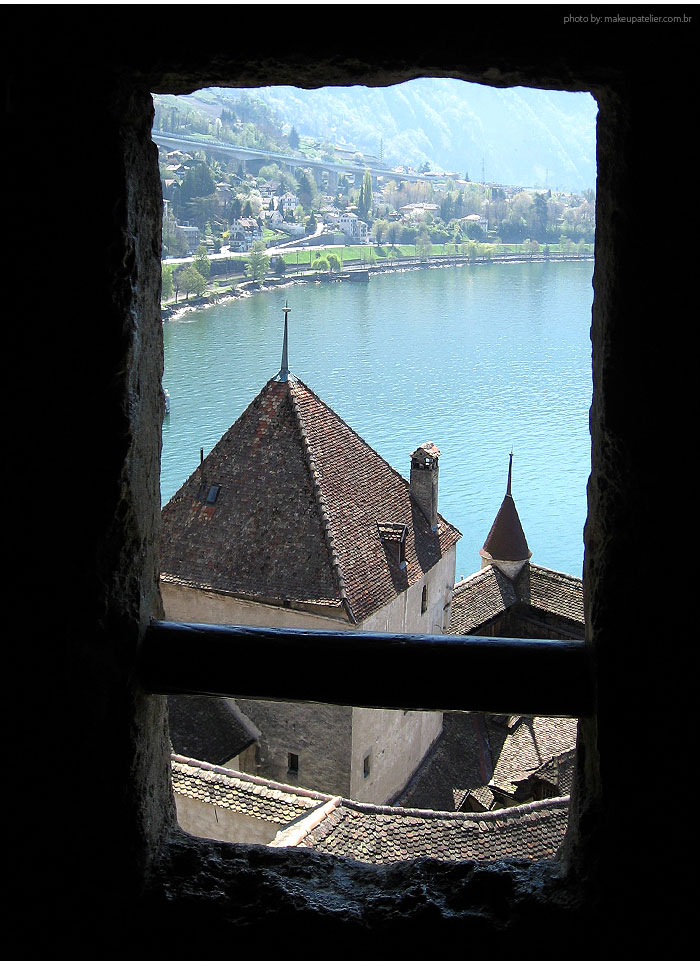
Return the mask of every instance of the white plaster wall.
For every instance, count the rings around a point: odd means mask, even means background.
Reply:
[[[252,601],[248,601],[161,580],[161,592],[166,620],[200,623],[237,625],[261,627],[284,627],[306,629],[317,629],[350,630],[352,626],[346,621],[268,605]]]
[[[175,794],[178,822],[183,830],[194,836],[228,842],[267,844],[274,838],[282,826],[276,823],[266,822],[230,809]]]
[[[353,708],[350,797],[355,800],[381,804],[391,800],[406,784],[442,730],[442,712],[431,712],[380,710]],[[451,549],[426,576],[361,624],[361,631],[397,633],[438,634],[446,632],[449,622],[455,579],[456,549]],[[421,607],[423,587],[428,584],[427,610],[423,613]],[[364,758],[370,754],[370,776],[364,778]]]
[[[349,798],[378,804],[385,803],[404,787],[442,729],[442,712],[411,712],[354,708],[352,712],[352,727]],[[319,629],[352,630],[352,625],[338,620],[219,595],[164,581],[161,585],[166,619],[203,623]],[[438,634],[447,631],[454,588],[456,552],[453,548],[419,581],[354,629],[369,632]],[[371,754],[371,770],[368,779],[364,779],[364,756]],[[421,606],[423,587],[428,584],[427,610],[423,613]],[[209,817],[207,836],[212,837],[218,826]],[[299,722],[305,716],[300,707]]]
[[[248,601],[165,581],[160,584],[166,620],[200,623],[299,628],[304,629],[352,630],[397,633],[417,633],[434,634],[446,631],[449,623],[449,613],[455,582],[456,549],[452,548],[424,577],[357,626],[348,623],[338,611],[338,617],[320,615]],[[428,584],[428,607],[426,613],[421,613],[422,590]]]
[[[456,549],[452,548],[423,578],[412,585],[405,593],[400,595],[365,620],[358,629],[364,631],[396,633],[440,634],[447,631],[455,582]],[[428,589],[428,606],[425,613],[421,613],[421,603],[423,588],[427,583]]]
[[[406,784],[442,730],[442,712],[431,712],[384,710],[353,708],[350,798],[357,801],[384,804],[390,801]],[[364,778],[364,758],[370,754],[370,775]]]

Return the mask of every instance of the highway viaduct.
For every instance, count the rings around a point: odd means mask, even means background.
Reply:
[[[322,184],[323,174],[327,172],[329,191],[334,194],[340,176],[345,174],[362,175],[368,169],[372,177],[373,187],[377,187],[380,178],[389,180],[416,182],[436,180],[435,174],[406,174],[389,169],[385,166],[368,163],[318,161],[296,156],[227,144],[227,143],[181,134],[172,134],[154,130],[151,135],[154,142],[167,149],[194,149],[206,151],[212,154],[238,158],[244,162],[251,161],[260,161],[268,163],[277,163],[280,167],[293,173],[299,167],[311,169],[318,184]]]

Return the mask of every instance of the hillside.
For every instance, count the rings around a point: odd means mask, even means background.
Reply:
[[[254,91],[289,125],[294,125],[300,134],[330,140],[382,158],[392,165],[428,165],[433,169],[468,174],[471,180],[485,180],[499,183],[577,191],[596,186],[595,133],[597,106],[593,96],[584,92],[558,92],[523,88],[497,89],[450,79],[422,78],[389,88],[331,87],[308,91],[290,87],[267,87]],[[217,89],[221,102],[240,97],[240,92]]]

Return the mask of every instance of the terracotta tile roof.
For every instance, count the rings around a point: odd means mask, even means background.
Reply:
[[[527,783],[540,768],[563,753],[572,751],[576,746],[577,720],[573,718],[516,717],[512,723],[495,765],[492,777],[488,784],[496,794],[500,792],[508,796],[517,797],[520,786],[528,787]]]
[[[584,623],[583,579],[531,564],[520,573],[517,581],[518,597],[535,608],[580,624],[583,629]]]
[[[391,804],[411,808],[449,811],[460,809],[469,791],[488,785],[493,773],[493,766],[505,736],[504,729],[496,725],[492,716],[480,713],[460,712],[444,712],[442,732],[428,755],[419,767],[406,787]]]
[[[502,613],[518,601],[518,597],[513,582],[496,567],[490,565],[456,584],[452,604],[449,633],[459,635],[469,635],[478,627]]]
[[[172,695],[168,696],[169,728],[172,747],[177,754],[215,764],[223,764],[233,758],[255,741],[257,736],[253,734],[240,714],[236,712],[232,699],[226,697]]]
[[[170,756],[174,794],[252,817],[283,828],[271,844],[277,847],[302,847],[366,862],[385,863],[425,857],[448,861],[493,860],[506,857],[540,859],[554,856],[562,843],[568,819],[568,798],[559,798],[490,812],[472,813],[369,805],[262,779],[174,754]]]
[[[424,575],[460,539],[461,533],[441,517],[439,530],[435,534],[409,494],[409,483],[302,382],[291,376],[286,383],[271,379],[163,510],[162,579],[271,602],[342,606],[350,622],[359,623]],[[377,527],[380,522],[407,526],[406,567],[401,568],[394,548],[387,548]],[[220,486],[214,504],[203,503],[202,481]]]
[[[178,795],[210,804],[278,825],[285,825],[304,816],[311,810],[332,800],[331,796],[283,785],[182,756],[173,754],[171,758],[171,773],[174,792]]]
[[[513,716],[505,721],[501,716],[463,712],[446,712],[443,717],[443,730],[433,749],[393,805],[422,809],[469,810],[470,795],[473,809],[490,809],[502,807],[504,799],[523,802],[534,797],[535,778],[551,786],[557,796],[570,794],[577,734],[577,719]]]
[[[488,860],[511,858],[545,859],[555,856],[563,841],[568,819],[568,798],[557,798],[501,810],[481,813],[442,812],[367,805],[343,800],[335,807],[327,807],[325,816],[310,829],[302,827],[299,834],[294,825],[278,835],[271,845],[277,846],[294,845],[367,863],[389,863],[427,857],[445,861]]]
[[[547,784],[556,790],[556,795],[571,795],[576,756],[576,749],[572,749],[565,751],[546,762],[533,773],[533,778]]]
[[[508,578],[497,567],[490,565],[456,584],[452,605],[449,633],[461,635],[469,635],[486,622],[495,618],[517,603],[524,604],[535,610],[579,625],[582,636],[584,621],[583,584],[581,579],[529,563],[523,569],[515,580]]]

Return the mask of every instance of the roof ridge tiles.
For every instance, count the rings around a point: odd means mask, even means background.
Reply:
[[[278,782],[225,767],[189,757],[171,753],[171,760],[174,764],[185,765],[206,772],[210,772],[221,776],[235,779],[267,789],[323,802],[331,801],[333,796],[320,792]]]
[[[580,577],[537,564],[531,562],[529,564],[531,572],[542,572],[555,579],[563,581],[573,581],[578,584],[582,584],[584,580]]]
[[[330,516],[323,493],[320,474],[316,466],[313,454],[313,448],[309,439],[304,420],[299,408],[297,399],[293,390],[296,385],[302,385],[308,392],[312,392],[301,380],[296,379],[288,384],[288,391],[293,413],[299,429],[302,439],[304,454],[311,477],[314,495],[318,503],[319,511],[335,577],[338,583],[338,590],[343,603],[353,623],[357,622],[351,606],[347,586],[338,554],[332,529]]]
[[[338,795],[324,803],[316,806],[281,830],[270,844],[271,847],[293,847],[302,845],[304,839],[330,816],[343,801]]]
[[[525,818],[528,814],[541,811],[548,807],[561,807],[569,805],[570,796],[561,796],[556,798],[549,798],[532,802],[484,812],[465,812],[412,808],[356,802],[350,799],[342,798],[340,804],[355,811],[371,814],[382,814],[429,819],[459,819],[490,822],[499,820],[506,821]]]
[[[391,473],[404,485],[410,498],[410,484],[406,477],[400,472],[379,453],[379,451],[374,447],[334,410],[318,396],[318,394],[297,377],[296,384],[301,387],[313,397],[315,401],[333,413],[334,417],[365,447],[386,466]],[[438,515],[444,523],[449,523],[439,512]],[[457,529],[453,524],[448,525],[457,532]]]

